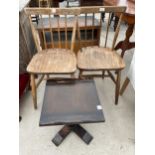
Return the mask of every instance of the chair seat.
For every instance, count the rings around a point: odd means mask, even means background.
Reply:
[[[116,52],[111,50],[112,49],[106,48],[95,46],[89,46],[91,47],[82,48],[82,51],[79,51],[78,54],[77,58],[78,57],[77,61],[78,65],[79,68],[85,70],[100,70],[107,69],[111,70],[116,69],[123,69],[125,66],[125,64],[122,58]]]
[[[35,55],[34,55],[29,64],[27,68],[27,71],[31,73],[56,73],[54,74],[61,73],[59,74],[68,73],[72,73],[76,71],[76,57],[74,53],[70,50],[64,49],[46,49],[48,50],[43,50],[43,51],[38,53]]]

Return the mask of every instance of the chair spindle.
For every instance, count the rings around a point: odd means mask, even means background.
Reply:
[[[46,40],[44,27],[42,14],[40,15],[41,19],[41,24],[43,31],[43,40],[45,49],[47,49],[47,45]]]
[[[52,21],[50,14],[49,15],[49,22],[50,30],[51,38],[51,42],[52,48],[54,48],[54,44],[53,31],[51,23],[51,19]]]
[[[67,15],[65,15],[65,47],[67,50],[68,46],[68,42],[67,29]]]
[[[85,15],[85,40],[87,40],[87,12]]]
[[[60,29],[60,16],[55,17],[57,18],[58,31],[58,43],[60,49],[61,47],[61,42]]]
[[[106,48],[108,37],[110,24],[111,17],[111,13],[108,13],[108,22],[106,28],[106,32],[105,43],[104,47]]]
[[[92,29],[92,40],[94,40],[94,23],[95,13],[93,13],[92,20],[92,26],[93,24]]]

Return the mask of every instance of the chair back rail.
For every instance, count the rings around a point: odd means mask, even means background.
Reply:
[[[35,34],[34,33],[40,30],[41,30],[42,34],[42,39],[43,45],[42,43],[43,48],[47,49],[49,45],[49,41],[47,39],[47,33],[49,33],[48,38],[50,35],[50,47],[55,48],[55,44],[54,40],[55,38],[54,33],[57,33],[57,47],[60,48],[69,48],[72,50],[74,50],[76,35],[77,35],[79,41],[79,45],[81,48],[81,39],[83,39],[88,40],[88,36],[91,29],[91,40],[95,39],[94,38],[95,30],[94,32],[95,27],[98,27],[100,32],[100,33],[97,35],[101,35],[102,29],[105,25],[105,33],[104,42],[103,46],[106,47],[108,46],[110,23],[111,18],[112,14],[116,13],[120,15],[119,21],[115,32],[112,39],[112,44],[110,47],[113,51],[118,36],[121,22],[124,11],[125,13],[126,7],[124,6],[92,6],[90,7],[85,7],[63,8],[25,8],[25,12],[26,12],[28,16],[35,15],[39,15],[40,18],[39,25],[35,27],[37,31],[33,31],[35,29],[33,28],[32,28],[32,32],[35,40],[37,40]],[[84,32],[84,37],[82,38],[81,32],[80,30],[81,24],[85,27]],[[107,21],[105,22],[102,21],[102,13],[107,14]],[[68,33],[71,32],[70,46],[70,48],[68,43],[69,41],[69,37]],[[84,15],[84,19],[82,24],[79,18]],[[30,20],[31,26],[31,27],[34,27],[34,25],[29,17]],[[64,39],[62,36],[62,27],[63,28],[64,35]],[[88,24],[89,26],[89,31],[87,28]],[[45,16],[47,16],[46,21],[45,20]],[[41,48],[37,47],[37,50]],[[72,16],[72,19],[69,17]],[[40,46],[41,45],[37,45],[35,46]],[[40,34],[39,32],[39,36],[40,38]],[[37,43],[37,41],[34,42]],[[100,36],[98,37],[101,38]]]

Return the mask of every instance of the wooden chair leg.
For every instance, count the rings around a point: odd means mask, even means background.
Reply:
[[[48,73],[47,75],[46,73],[46,79],[48,80],[50,78]]]
[[[124,92],[126,88],[130,81],[128,77],[127,76],[124,82],[120,91],[120,95],[122,95]]]
[[[104,79],[105,75],[105,70],[103,70],[102,73],[102,79]]]
[[[71,75],[71,78],[75,78],[75,74],[73,72]]]
[[[35,110],[36,108],[37,110],[37,97],[36,88],[35,79],[35,75],[33,74],[31,74],[31,89],[33,100]]]
[[[82,79],[82,75],[83,71],[81,70],[79,70],[79,79]]]
[[[117,74],[116,84],[115,95],[115,105],[119,104],[118,103],[119,96],[120,84],[121,75],[121,71],[118,71]]]

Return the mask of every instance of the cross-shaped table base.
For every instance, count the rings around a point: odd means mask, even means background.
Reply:
[[[57,146],[59,146],[62,142],[71,132],[72,131],[78,135],[86,144],[89,144],[93,138],[90,133],[87,132],[83,127],[78,124],[75,124],[71,125],[65,125],[55,136],[52,140],[53,143]]]

